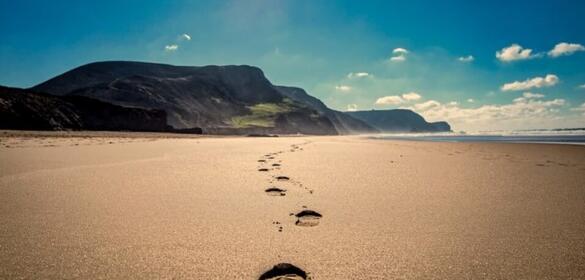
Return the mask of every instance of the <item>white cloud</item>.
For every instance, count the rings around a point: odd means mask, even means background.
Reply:
[[[581,84],[583,85],[579,85],[578,88],[583,89],[585,89],[585,84]]]
[[[421,95],[415,92],[409,92],[400,95],[386,96],[377,99],[375,103],[375,105],[397,105],[414,101],[421,99],[422,97]]]
[[[349,86],[345,85],[336,85],[335,88],[337,91],[348,92],[352,90],[353,89]]]
[[[351,79],[354,78],[362,78],[370,76],[372,76],[372,75],[366,72],[351,72],[346,76]]]
[[[406,60],[406,57],[405,56],[401,54],[402,55],[392,56],[390,59],[390,61],[397,62],[401,62]]]
[[[426,111],[432,108],[438,107],[442,105],[438,101],[432,100],[430,100],[425,102],[413,105],[414,109],[418,111]]]
[[[537,77],[523,81],[517,81],[510,83],[504,84],[501,88],[502,91],[514,91],[527,90],[533,88],[537,88],[548,87],[556,85],[559,81],[559,79],[556,75],[552,74],[548,74],[544,77]]]
[[[378,98],[375,103],[375,105],[396,105],[401,104],[405,102],[403,98],[399,96],[383,96],[385,97]]]
[[[514,128],[543,127],[543,125],[559,120],[558,109],[566,104],[564,99],[545,100],[530,98],[522,98],[508,104],[498,105],[484,105],[474,108],[462,108],[457,104],[450,103],[444,104],[434,100],[431,100],[408,107],[404,108],[413,110],[421,114],[429,121],[448,121],[455,129],[475,129],[479,128],[483,130],[507,128]],[[585,104],[581,106],[585,109]]]
[[[407,49],[398,47],[400,48],[396,48],[392,51],[393,55],[390,59],[391,62],[401,62],[406,60],[406,56],[409,52]]]
[[[466,100],[468,101],[466,102],[470,103],[474,103],[476,101],[474,99],[470,98]]]
[[[189,41],[191,40],[191,36],[189,34],[183,33],[185,34],[180,35],[180,39]]]
[[[348,104],[347,107],[346,111],[351,112],[357,111],[358,110],[358,106],[355,104]]]
[[[563,42],[558,44],[550,51],[548,53],[549,56],[554,58],[565,55],[570,55],[576,52],[581,51],[585,51],[585,47],[582,44],[566,43]]]
[[[407,54],[410,52],[407,49],[403,48],[398,47],[400,48],[395,48],[392,53],[395,54]]]
[[[170,45],[166,45],[165,47],[165,51],[172,52],[173,52],[177,50],[178,50],[179,46],[176,44],[172,44]]]
[[[517,44],[513,44],[508,47],[503,48],[501,51],[496,52],[496,57],[501,61],[505,62],[509,62],[519,60],[523,60],[535,58],[541,56],[541,54],[532,54],[532,49],[525,49],[521,46]]]
[[[474,61],[474,57],[472,55],[468,55],[468,56],[459,57],[458,60],[458,61],[463,62],[470,62]]]
[[[407,93],[401,95],[402,98],[407,101],[412,101],[421,99],[421,95],[415,92],[411,92]]]

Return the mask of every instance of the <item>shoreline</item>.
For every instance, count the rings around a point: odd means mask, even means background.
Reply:
[[[440,134],[436,134],[441,140],[427,139],[436,137],[432,134],[424,133],[419,134],[413,133],[413,136],[394,136],[391,134],[362,134],[340,135],[306,135],[284,134],[286,135],[277,134],[268,136],[246,135],[227,135],[205,134],[195,134],[164,132],[146,132],[124,131],[44,131],[22,130],[0,130],[0,148],[2,140],[13,138],[117,138],[142,139],[186,139],[219,138],[268,138],[278,137],[282,138],[327,137],[349,137],[374,140],[395,141],[407,141],[438,143],[469,143],[486,144],[490,143],[511,144],[535,144],[558,145],[585,145],[585,142],[531,141],[495,140],[444,140],[443,138],[473,137],[492,137],[495,135],[459,135],[447,136]],[[517,136],[502,136],[505,137],[519,137]],[[585,137],[585,135],[575,135],[581,137]],[[534,137],[543,137],[541,134]],[[563,136],[574,136],[572,135],[560,135]],[[558,135],[550,135],[551,136],[558,137]],[[544,135],[545,139],[549,135]],[[521,134],[520,137],[526,137]],[[526,135],[531,137],[533,135]]]

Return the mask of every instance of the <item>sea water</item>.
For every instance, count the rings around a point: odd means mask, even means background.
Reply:
[[[574,144],[585,145],[585,128],[578,129],[560,129],[544,130],[546,129],[532,130],[500,131],[488,131],[468,133],[459,132],[441,133],[391,133],[371,136],[377,139],[398,140],[434,141],[437,142],[496,142],[519,143],[540,143],[563,144]]]

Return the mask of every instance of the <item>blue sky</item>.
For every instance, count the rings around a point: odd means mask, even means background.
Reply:
[[[529,128],[585,127],[585,19],[585,1],[364,1],[200,1],[109,1],[16,1],[0,0],[0,85],[29,87],[79,65],[99,60],[134,60],[167,63],[179,65],[246,64],[260,66],[273,83],[302,87],[331,107],[339,110],[407,108],[415,110],[430,120],[447,120],[458,130],[466,131]]]

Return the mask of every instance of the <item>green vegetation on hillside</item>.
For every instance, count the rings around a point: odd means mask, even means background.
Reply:
[[[292,103],[291,99],[284,99],[284,103],[262,103],[256,104],[252,106],[248,106],[249,111],[250,109],[251,114],[242,116],[238,116],[232,117],[231,121],[234,128],[262,127],[274,127],[274,120],[279,114],[289,112],[293,110]]]

